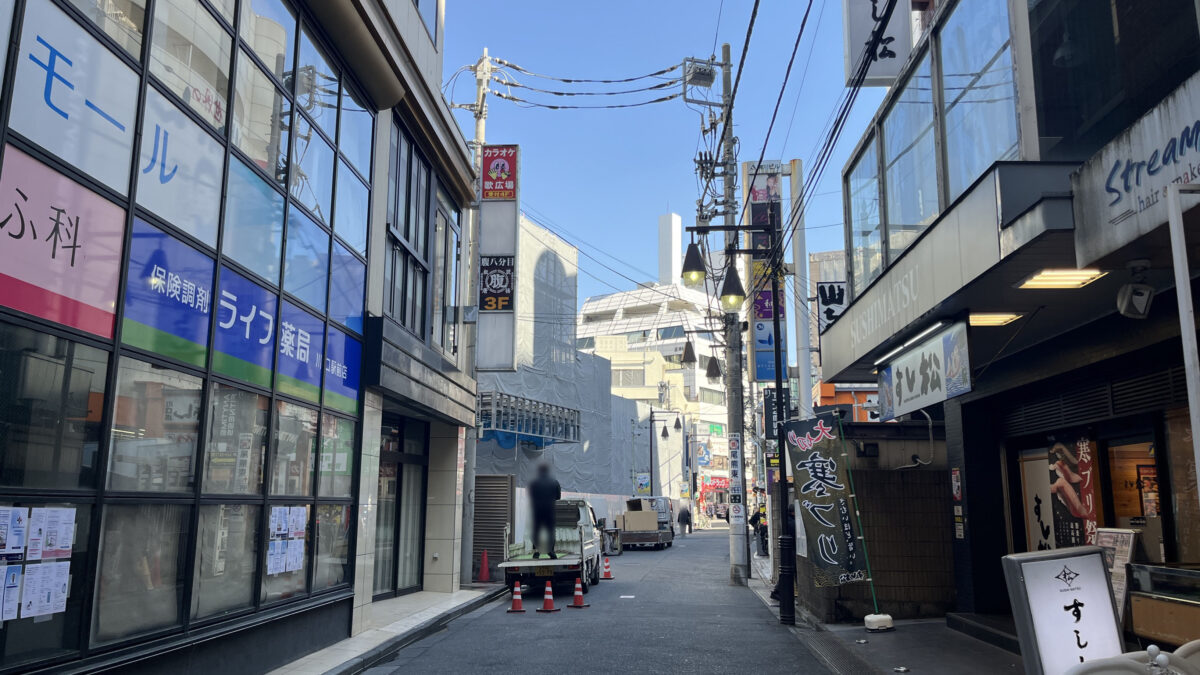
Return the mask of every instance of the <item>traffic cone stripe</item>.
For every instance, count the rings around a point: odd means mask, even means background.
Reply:
[[[605,580],[613,580],[614,578],[611,571],[609,563],[609,560],[606,556],[604,559],[604,573],[602,579]]]
[[[574,608],[579,609],[588,607],[591,605],[584,602],[583,592],[582,588],[581,579],[577,577],[575,588],[573,603],[568,605],[569,608]]]
[[[521,585],[518,580],[514,585],[512,604],[511,608],[506,613],[524,613],[522,601],[522,596]]]
[[[540,613],[547,613],[561,611],[561,608],[554,607],[552,586],[550,581],[547,581],[546,584],[544,596],[543,607],[535,610]]]

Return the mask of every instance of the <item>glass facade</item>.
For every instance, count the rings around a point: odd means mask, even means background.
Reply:
[[[351,594],[356,456],[360,441],[360,381],[374,113],[324,45],[306,15],[284,0],[27,0],[12,21],[22,34],[2,99],[12,103],[0,130],[0,220],[7,216],[0,279],[0,518],[3,598],[22,598],[3,622],[0,670],[41,667],[48,658],[68,661],[161,638],[184,638],[195,628],[326,593]]]
[[[886,180],[888,239],[888,260],[895,260],[928,226],[939,213],[934,107],[930,57],[926,54],[911,73],[883,122],[884,171]]]
[[[849,211],[850,242],[853,279],[855,294],[860,293],[883,272],[884,259],[882,225],[880,217],[878,162],[873,138],[870,138],[847,177],[847,207]]]

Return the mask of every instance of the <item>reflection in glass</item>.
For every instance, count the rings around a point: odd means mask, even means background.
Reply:
[[[363,299],[365,284],[365,265],[340,244],[335,243],[331,270],[329,315],[331,319],[361,334],[363,330]]]
[[[108,354],[97,349],[29,329],[0,322],[0,390],[7,393],[0,398],[0,477],[0,484],[17,487],[74,489],[93,487],[102,430],[101,417],[105,401]]]
[[[939,207],[934,125],[935,116],[929,58],[928,53],[916,66],[883,123],[883,135],[885,158],[889,260],[894,261],[925,229],[938,215]]]
[[[376,522],[373,591],[378,594],[395,590],[396,570],[395,543],[398,489],[398,463],[381,461],[379,466],[378,487],[378,501]]]
[[[273,468],[271,483],[271,494],[305,496],[312,495],[312,480],[318,441],[317,428],[318,414],[316,410],[283,401],[277,401],[275,420],[275,445],[272,456]]]
[[[411,153],[411,144],[397,123],[392,124],[392,153],[394,157],[389,164],[388,226],[399,236],[408,237],[406,222],[408,211],[409,170]]]
[[[420,257],[424,258],[427,254],[426,246],[429,212],[429,178],[430,174],[429,165],[413,151],[409,198],[409,212],[405,236]]]
[[[185,560],[188,532],[189,506],[158,504],[123,505],[110,504],[104,507],[99,567],[92,630],[92,644],[101,644],[164,628],[179,625],[184,588]]]
[[[313,582],[313,592],[318,591],[344,583],[348,583],[352,577],[351,558],[349,554],[349,536],[351,524],[351,505],[321,504],[317,506],[317,542],[318,546],[316,566]]]
[[[1006,0],[978,0],[956,6],[941,33],[942,83],[944,89],[945,129],[949,198],[952,202],[995,161],[1015,158],[1018,142],[1014,81]]]
[[[354,446],[355,424],[351,421],[325,414],[322,420],[322,442],[321,447],[319,492],[320,498],[351,498],[354,472]]]
[[[436,271],[433,277],[432,302],[432,336],[434,345],[442,346],[445,335],[443,328],[446,308],[444,295],[446,288],[445,268],[444,263],[446,255],[446,231],[448,227],[445,212],[441,209],[437,209],[434,218],[434,248],[432,261]]]
[[[231,26],[234,21],[233,19],[236,0],[209,0],[210,4],[214,6],[221,15]]]
[[[334,167],[334,151],[313,129],[309,122],[303,116],[296,116],[296,134],[291,181],[291,195],[325,223],[330,222]]]
[[[398,568],[397,589],[403,589],[418,586],[421,582],[421,546],[424,533],[421,526],[424,515],[424,479],[425,467],[418,464],[403,464],[401,473],[398,556]]]
[[[406,256],[407,264],[407,269],[405,281],[406,295],[404,311],[406,318],[404,325],[410,330],[419,336],[424,336],[426,322],[425,317],[425,291],[428,274],[424,267],[412,257]]]
[[[222,252],[274,285],[279,283],[283,230],[284,197],[275,191],[251,169],[235,158],[231,158],[226,197],[224,235]]]
[[[206,446],[203,492],[219,494],[261,494],[263,462],[268,442],[268,421],[269,397],[218,383],[213,383],[210,390],[208,436]]]
[[[882,239],[879,206],[878,164],[874,137],[868,137],[863,151],[848,178],[848,197],[850,204],[851,245],[853,252],[853,275],[855,294],[861,293],[882,271],[883,261]]]
[[[240,504],[201,505],[191,607],[191,618],[204,618],[252,606],[258,552],[257,548],[260,506]]]
[[[339,237],[361,254],[366,255],[369,200],[368,188],[355,175],[344,161],[340,161],[338,172],[336,210],[334,221],[334,230]]]
[[[296,21],[290,9],[281,0],[243,0],[242,5],[241,35],[271,72],[282,81],[290,75],[292,67]]]
[[[108,476],[109,490],[152,492],[180,492],[189,490],[192,485],[194,458],[198,443],[201,407],[201,379],[166,368],[127,357],[120,360]]]
[[[71,3],[136,59],[140,59],[142,38],[144,33],[146,0],[67,0]]]
[[[302,29],[300,39],[300,48],[295,93],[296,105],[320,126],[330,139],[336,139],[339,83],[337,75],[330,66],[327,60],[313,42],[307,29]]]
[[[311,506],[283,505],[272,504],[270,509],[281,511],[286,514],[297,508],[302,509],[305,531],[303,536],[293,538],[287,518],[281,518],[281,530],[267,533],[267,565],[262,571],[262,582],[261,597],[264,602],[286,599],[306,592],[307,567],[312,551],[312,537],[307,528],[311,518]],[[296,551],[295,547],[299,547],[300,554],[293,553],[291,560],[293,568],[290,572],[287,568],[289,560],[287,555],[289,551]],[[272,565],[272,557],[277,561]]]
[[[339,121],[339,130],[338,145],[340,150],[363,175],[369,178],[371,171],[370,165],[374,120],[374,113],[359,101],[357,97],[343,86],[341,96],[341,113]],[[396,144],[394,136],[391,143]]]
[[[282,93],[259,68],[244,56],[238,60],[237,83],[234,99],[232,138],[234,144],[281,187],[285,186],[287,167],[288,129],[290,114],[289,103]]]
[[[154,25],[150,69],[154,75],[218,130],[224,130],[227,113],[227,101],[232,44],[232,38],[196,0],[160,0],[155,7]]]
[[[329,252],[330,238],[328,234],[309,218],[293,208],[289,213],[286,256],[284,275],[284,289],[323,313],[326,307],[326,288],[329,270]]]

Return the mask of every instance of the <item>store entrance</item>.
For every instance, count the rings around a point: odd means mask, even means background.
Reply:
[[[376,522],[374,577],[374,599],[382,599],[421,589],[425,511],[425,498],[429,427],[427,422],[384,414],[378,481],[378,508]]]

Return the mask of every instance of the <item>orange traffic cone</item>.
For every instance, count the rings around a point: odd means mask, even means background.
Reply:
[[[552,586],[550,581],[547,581],[544,596],[543,607],[536,610],[536,612],[543,613],[550,613],[560,611],[562,609],[554,607]]]
[[[488,557],[488,553],[486,549],[481,554],[480,571],[478,577],[478,581],[482,583],[486,583],[490,582],[490,577]]]
[[[573,602],[567,606],[571,608],[581,609],[582,608],[590,607],[590,604],[584,602],[583,592],[582,588],[581,579],[577,577],[574,594]]]
[[[612,580],[615,578],[612,574],[609,562],[609,558],[605,556],[604,561],[604,569],[602,579],[605,580]]]
[[[522,597],[521,585],[518,580],[514,585],[511,608],[506,613],[524,613]]]

